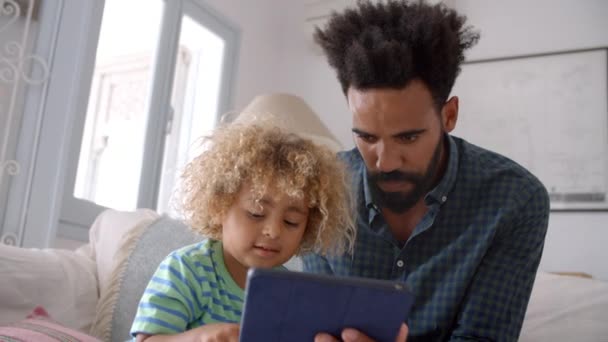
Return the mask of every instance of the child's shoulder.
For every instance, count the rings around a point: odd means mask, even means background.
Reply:
[[[221,253],[221,242],[215,240],[209,239],[205,239],[201,241],[190,245],[188,245],[175,250],[169,254],[168,258],[182,262],[188,263],[192,263],[196,262],[198,263],[213,259],[216,253]]]

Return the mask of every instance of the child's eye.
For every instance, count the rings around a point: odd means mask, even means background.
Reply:
[[[251,212],[250,211],[248,212],[249,216],[250,216],[257,219],[263,218],[265,216],[261,213]]]
[[[291,227],[297,227],[300,225],[298,224],[300,223],[287,220],[284,220],[285,224]]]

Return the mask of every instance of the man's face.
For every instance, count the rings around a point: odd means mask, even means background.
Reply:
[[[412,81],[407,87],[400,89],[380,89],[358,90],[350,87],[347,95],[349,106],[353,114],[353,130],[355,143],[365,162],[371,191],[379,205],[396,213],[401,213],[414,206],[434,186],[443,163],[444,145],[443,133],[450,130],[454,127],[446,124],[445,116],[438,114],[429,89],[421,81]]]

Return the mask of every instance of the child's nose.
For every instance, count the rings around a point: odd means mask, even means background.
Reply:
[[[266,224],[263,231],[263,234],[268,237],[272,239],[275,239],[279,237],[281,232],[281,225],[279,222],[271,221]]]

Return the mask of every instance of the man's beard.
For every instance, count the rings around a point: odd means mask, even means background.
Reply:
[[[412,207],[429,191],[438,170],[442,147],[445,138],[442,136],[438,143],[425,173],[406,172],[395,170],[387,173],[381,172],[372,173],[368,171],[368,182],[373,198],[381,208],[385,208],[395,213],[403,213]],[[405,181],[409,182],[413,185],[413,189],[407,192],[384,192],[377,184],[381,181]]]

